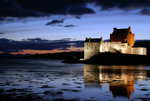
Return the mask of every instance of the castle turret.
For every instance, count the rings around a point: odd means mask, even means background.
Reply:
[[[114,33],[110,34],[110,41],[113,42],[126,42],[130,45],[133,46],[134,44],[134,33],[131,32],[131,28],[129,25],[129,28],[125,29],[121,29],[113,28],[113,32]]]

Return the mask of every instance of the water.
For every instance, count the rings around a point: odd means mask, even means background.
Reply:
[[[115,65],[109,66],[99,65],[77,64],[71,64],[61,63],[62,60],[52,60],[32,59],[26,60],[28,59],[10,59],[6,60],[0,60],[0,100],[28,100],[37,100],[41,101],[45,100],[49,101],[54,100],[58,101],[61,100],[82,101],[86,100],[97,101],[105,101],[109,100],[114,101],[131,101],[129,100],[135,101],[150,100],[150,66],[141,65],[127,66],[119,66]]]

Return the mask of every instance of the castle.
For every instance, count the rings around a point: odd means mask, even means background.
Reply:
[[[131,32],[131,27],[130,27],[126,29],[121,29],[113,28],[113,32],[114,33],[110,34],[110,42],[104,42],[101,36],[101,38],[86,38],[84,44],[84,60],[90,59],[91,57],[100,53],[106,52],[117,53],[129,54],[140,55],[147,55],[147,49],[144,47],[134,47],[134,33]]]

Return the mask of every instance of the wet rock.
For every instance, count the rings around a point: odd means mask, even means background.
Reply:
[[[30,90],[26,88],[20,89],[13,88],[6,91],[9,92],[28,92]]]
[[[69,85],[71,84],[65,83],[61,83],[64,85]]]
[[[81,92],[81,90],[72,90],[72,92]]]
[[[141,97],[137,98],[134,99],[140,99],[144,101],[149,101],[150,99],[150,98],[146,98],[148,97],[144,98],[146,97]]]
[[[44,80],[42,79],[35,79],[38,80]]]
[[[73,82],[76,84],[81,84],[83,83],[77,82]]]
[[[143,88],[139,90],[143,91],[148,91],[150,89]]]
[[[0,88],[0,93],[3,93],[4,91],[4,89],[2,88]]]
[[[62,98],[57,98],[59,99],[53,99],[53,101],[66,101],[66,100]]]
[[[41,88],[56,88],[53,86],[43,85],[42,87],[38,87]]]
[[[150,94],[145,94],[143,95],[150,96]]]
[[[21,84],[12,84],[12,86],[19,86]]]
[[[18,82],[22,82],[22,80],[18,80]]]
[[[50,95],[52,93],[49,91],[44,91],[45,96],[46,95]]]
[[[72,91],[69,89],[62,89],[60,90],[67,91]]]
[[[81,86],[77,86],[76,88],[81,88]]]
[[[74,101],[74,99],[67,99],[60,98],[56,99],[53,99],[53,101]]]
[[[29,79],[25,79],[27,80],[23,80],[25,81],[29,81]]]
[[[137,86],[146,86],[148,84],[140,84]]]
[[[63,94],[63,92],[59,91],[57,92],[55,93],[57,94]]]

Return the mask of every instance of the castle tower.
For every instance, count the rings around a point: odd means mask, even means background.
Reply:
[[[113,32],[114,33],[110,34],[110,41],[113,42],[128,42],[129,45],[133,46],[134,44],[134,33],[131,32],[131,27],[130,27],[126,29],[121,29],[113,28]]]

